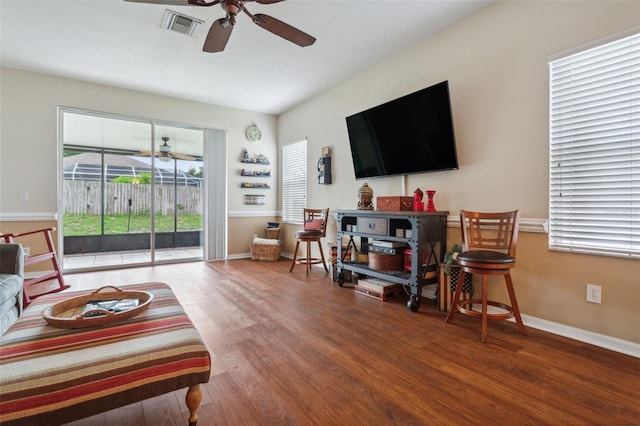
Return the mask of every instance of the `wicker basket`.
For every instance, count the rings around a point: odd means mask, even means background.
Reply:
[[[278,261],[281,255],[281,244],[255,244],[251,243],[251,256],[252,260],[257,261]]]
[[[278,227],[269,227],[265,228],[265,237],[269,239],[278,239],[279,237],[280,228]]]

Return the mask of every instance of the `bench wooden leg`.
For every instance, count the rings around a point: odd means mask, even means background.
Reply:
[[[196,426],[198,418],[197,414],[197,410],[201,402],[202,398],[202,394],[199,385],[194,385],[189,387],[186,396],[186,404],[190,412],[189,422],[189,426]]]

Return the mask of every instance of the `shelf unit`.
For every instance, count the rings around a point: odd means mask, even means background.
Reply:
[[[406,307],[413,312],[418,312],[420,305],[420,297],[423,285],[439,282],[436,273],[434,278],[425,278],[426,272],[438,266],[443,260],[446,249],[446,228],[448,211],[425,212],[348,210],[337,210],[337,248],[338,252],[337,267],[338,283],[341,287],[344,282],[344,270],[364,276],[374,277],[401,284],[410,288],[410,297]],[[369,239],[379,239],[406,243],[411,250],[411,271],[380,271],[371,269],[367,263],[352,261],[346,261],[345,257],[351,246],[356,244],[354,237],[360,240],[360,253],[368,253]],[[349,237],[349,242],[344,249],[341,245],[344,237]],[[397,230],[402,230],[403,237],[399,237]],[[421,259],[427,260],[424,265]],[[406,235],[410,230],[410,236]]]
[[[271,164],[268,158],[261,154],[257,155],[252,155],[247,152],[247,150],[243,150],[242,158],[239,163],[243,164],[243,168],[239,172],[240,176],[254,178],[259,180],[271,178],[271,170],[265,167]],[[271,185],[263,180],[264,181],[241,181],[239,186],[242,189],[259,190],[258,191],[272,189]],[[244,197],[244,205],[266,205],[266,195],[258,194],[246,194]],[[249,165],[253,167],[245,168],[244,165]]]

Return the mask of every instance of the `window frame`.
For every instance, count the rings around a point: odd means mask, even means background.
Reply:
[[[595,42],[549,58],[549,250],[563,251],[631,258],[640,258],[640,33],[637,29]]]
[[[307,138],[282,147],[282,181],[281,185],[282,191],[282,220],[285,223],[298,224],[303,224],[303,210],[307,207],[308,169],[307,158],[308,160],[308,147]]]

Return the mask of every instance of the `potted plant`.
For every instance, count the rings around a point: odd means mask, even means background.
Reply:
[[[445,253],[443,262],[444,266],[444,270],[445,274],[450,275],[451,284],[450,284],[452,293],[454,291],[458,283],[459,275],[459,270],[455,270],[452,275],[451,266],[454,262],[460,252],[462,252],[463,248],[460,244],[454,244],[451,249]],[[471,274],[465,274],[465,281],[463,287],[463,292],[473,294],[472,279]]]
[[[444,262],[443,260],[444,268],[444,272],[448,275],[450,275],[450,269],[451,265],[455,259],[456,259],[458,254],[462,251],[462,246],[458,244],[454,244],[450,251],[446,252],[444,256]]]

